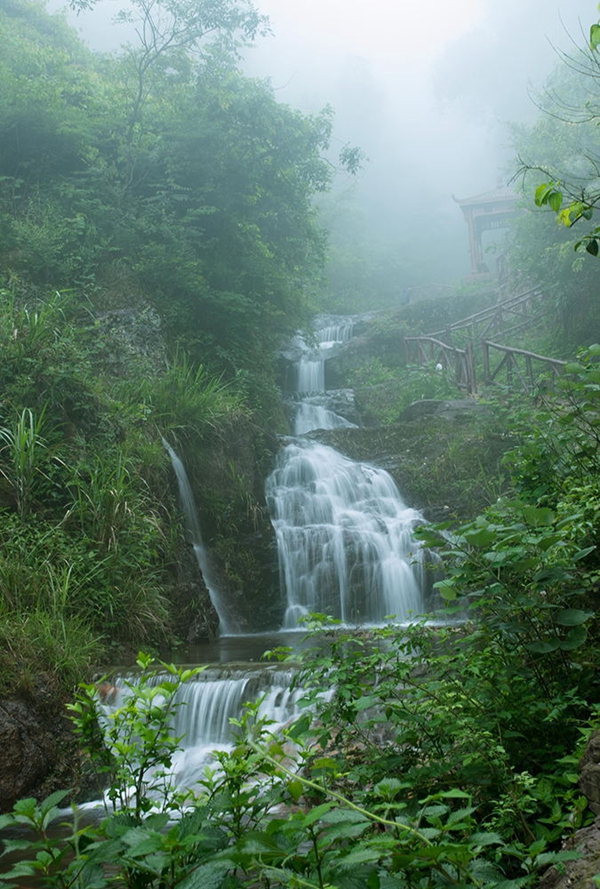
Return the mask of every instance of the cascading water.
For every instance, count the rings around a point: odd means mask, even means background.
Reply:
[[[210,596],[211,601],[219,619],[219,631],[223,634],[229,634],[235,632],[235,627],[227,613],[221,592],[212,571],[207,551],[202,538],[194,496],[183,462],[167,441],[163,437],[162,442],[170,457],[177,481],[181,506],[190,540],[200,571]]]
[[[311,441],[298,441],[285,447],[268,482],[267,495],[278,543],[282,579],[287,597],[285,628],[295,627],[301,617],[311,611],[327,614],[346,623],[378,624],[391,615],[403,621],[422,610],[421,579],[423,572],[421,552],[412,535],[415,525],[422,521],[420,514],[405,506],[392,479],[386,472],[347,459],[331,448]]]
[[[231,748],[233,741],[232,718],[239,718],[245,702],[261,699],[259,714],[269,719],[271,730],[275,731],[299,714],[297,703],[302,694],[302,689],[291,690],[293,674],[289,670],[274,666],[215,669],[209,668],[181,686],[176,694],[172,723],[172,734],[181,739],[180,748],[174,756],[169,781],[171,785],[182,790],[192,788],[201,780],[205,768],[211,764],[213,751]],[[113,711],[122,706],[128,693],[127,685],[117,677],[110,702],[103,705],[105,718],[109,718]],[[135,677],[125,677],[128,683],[135,683]],[[156,682],[169,677],[157,675]]]
[[[378,624],[391,617],[403,621],[423,611],[423,590],[427,573],[423,550],[413,536],[414,527],[423,522],[422,515],[405,505],[394,482],[387,472],[346,458],[333,449],[309,439],[298,438],[284,447],[266,485],[266,495],[278,545],[281,581],[287,600],[284,628],[294,628],[308,612],[325,613],[345,623]],[[326,359],[333,354],[336,347],[350,337],[352,329],[350,319],[328,319],[317,324],[315,336],[321,347],[307,344],[297,363],[296,376],[300,392],[307,393],[309,403],[314,397],[309,386],[324,387]],[[322,411],[312,416],[321,428],[330,429],[353,424],[321,405]],[[306,421],[308,413],[297,412],[295,431],[297,436],[316,428]]]

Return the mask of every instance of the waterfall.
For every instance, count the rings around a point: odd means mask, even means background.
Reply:
[[[199,569],[209,593],[211,601],[219,619],[219,631],[223,634],[229,634],[236,631],[227,614],[223,598],[213,573],[207,551],[202,538],[194,495],[183,463],[169,443],[163,438],[162,442],[170,457],[177,481],[180,501],[186,527]]]
[[[294,435],[303,435],[315,429],[356,428],[356,424],[349,421],[326,406],[326,396],[319,395],[304,397],[298,407],[294,421]]]
[[[324,369],[325,355],[329,353],[328,358],[332,354],[336,347],[350,339],[352,333],[353,323],[351,318],[334,318],[317,317],[313,343],[301,335],[297,335],[294,341],[295,346],[301,351],[300,359],[296,362],[296,391],[302,393],[324,392],[325,388]]]
[[[327,614],[346,623],[378,624],[391,615],[404,621],[422,609],[420,578],[422,571],[422,551],[412,537],[412,529],[423,520],[419,513],[405,506],[391,477],[384,471],[347,459],[331,448],[311,441],[298,441],[286,445],[267,484],[267,498],[278,543],[282,584],[287,596],[286,628],[295,627],[302,616],[312,611]]]
[[[182,790],[193,788],[201,780],[205,768],[211,765],[213,751],[230,749],[234,739],[231,718],[239,719],[244,704],[262,698],[259,714],[270,721],[270,730],[275,731],[299,714],[298,702],[304,691],[300,688],[291,690],[293,672],[275,665],[253,667],[209,668],[181,686],[176,694],[172,720],[172,734],[181,739],[180,748],[174,756],[169,780],[171,785]],[[123,704],[128,692],[121,679],[115,678],[110,703],[105,701],[102,708],[106,720]],[[160,683],[169,676],[159,674],[154,679]],[[128,682],[135,683],[135,677],[125,676]]]
[[[424,521],[419,512],[406,506],[391,476],[383,470],[350,460],[331,448],[299,436],[316,428],[328,429],[355,425],[327,408],[308,386],[324,387],[325,362],[352,333],[351,319],[317,319],[313,342],[298,337],[295,343],[305,342],[306,346],[297,363],[296,377],[302,393],[302,404],[296,415],[295,438],[284,447],[266,484],[266,497],[277,540],[281,582],[287,600],[284,628],[294,628],[308,612],[324,613],[347,624],[381,624],[387,618],[405,621],[424,611],[423,592],[426,576],[425,552],[411,532]]]

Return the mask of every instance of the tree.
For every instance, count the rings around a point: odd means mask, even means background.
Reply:
[[[591,25],[589,47],[581,50],[572,55],[563,54],[563,59],[579,87],[575,99],[554,95],[554,117],[563,123],[584,125],[590,138],[585,140],[577,158],[567,168],[554,165],[539,165],[532,167],[545,175],[545,180],[539,183],[535,193],[535,202],[538,207],[548,207],[556,214],[558,223],[566,228],[571,228],[582,220],[590,221],[600,202],[600,153],[597,148],[596,129],[600,120],[600,97],[598,93],[598,82],[600,78],[600,23]],[[595,226],[575,243],[575,251],[582,247],[594,257],[600,252],[600,226]],[[523,168],[528,169],[531,165],[525,164]]]
[[[182,59],[198,54],[208,38],[234,53],[239,43],[252,42],[259,32],[266,33],[268,19],[259,13],[250,0],[133,0],[117,14],[115,21],[133,25],[138,39],[136,44],[129,44],[125,49],[125,58],[132,82],[129,98],[127,141],[131,142],[140,123],[143,109],[149,90],[149,72],[159,61],[179,67]],[[79,12],[92,9],[99,0],[70,0],[70,7]]]
[[[586,243],[579,230],[592,211],[593,196],[598,187],[597,171],[600,159],[596,110],[600,107],[596,79],[590,76],[590,64],[595,61],[592,50],[564,58],[550,77],[538,103],[542,113],[533,126],[513,129],[513,140],[517,154],[523,194],[523,213],[512,224],[510,239],[511,265],[533,281],[544,284],[552,282],[562,348],[587,344],[600,337],[600,328],[595,298],[597,270],[581,247]]]
[[[14,0],[10,13],[0,13],[0,31],[6,48],[0,99],[6,137],[0,146],[0,184],[4,191],[0,225],[5,233],[0,258],[17,274],[58,289],[91,282],[101,289],[116,269],[128,268],[175,336],[183,337],[200,360],[231,375],[267,365],[275,339],[304,323],[314,299],[323,262],[324,240],[313,203],[314,194],[327,188],[334,170],[325,158],[331,127],[331,111],[308,117],[276,101],[271,86],[245,77],[236,69],[234,45],[240,34],[247,40],[263,22],[249,4],[223,0],[199,5],[135,2],[140,43],[114,58],[93,56],[61,25],[60,40],[47,41],[47,19],[22,0]]]

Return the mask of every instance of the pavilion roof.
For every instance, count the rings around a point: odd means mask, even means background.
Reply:
[[[492,190],[470,197],[460,199],[453,196],[454,201],[461,206],[503,202],[512,202],[516,201],[517,197],[516,193],[508,186],[501,186]]]

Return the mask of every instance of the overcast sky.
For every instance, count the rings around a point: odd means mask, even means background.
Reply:
[[[568,51],[572,40],[582,42],[598,14],[595,0],[348,0],[254,0],[259,9],[270,17],[273,35],[260,40],[245,59],[248,73],[271,79],[278,98],[310,113],[330,103],[336,112],[334,147],[360,144],[369,158],[357,190],[374,230],[389,231],[406,223],[407,216],[419,219],[449,244],[458,275],[467,271],[466,233],[460,212],[451,196],[465,197],[494,188],[499,180],[506,182],[512,154],[506,123],[533,119],[538,113],[530,98],[557,62],[556,48]],[[124,4],[119,0],[101,0],[94,16],[80,16],[75,23],[95,49],[115,48],[123,39],[118,28],[110,25],[111,15]],[[61,0],[48,0],[48,9],[61,8]]]

